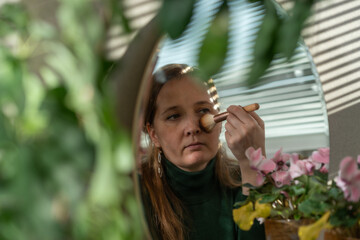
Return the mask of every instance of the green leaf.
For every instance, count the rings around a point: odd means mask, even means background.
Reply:
[[[0,37],[6,36],[7,35],[12,32],[16,31],[25,32],[27,28],[27,24],[29,20],[29,17],[27,12],[23,5],[24,4],[14,3],[6,3],[0,7]]]
[[[311,194],[310,199],[314,200],[315,201],[324,201],[328,200],[328,196],[325,194],[317,192],[315,192]]]
[[[279,29],[279,35],[277,43],[277,47],[278,51],[282,53],[289,59],[291,58],[297,46],[303,26],[305,21],[311,14],[311,9],[315,1],[316,0],[297,0],[294,5],[288,17],[281,25]]]
[[[341,208],[343,209],[338,209],[330,216],[329,221],[331,225],[336,226],[340,226],[351,227],[355,225],[353,224],[356,224],[359,218],[359,216],[356,216],[352,210],[348,210],[345,208]]]
[[[184,31],[190,20],[193,13],[194,5],[196,1],[194,0],[185,0],[181,1],[175,0],[164,0],[161,8],[159,12],[160,25],[165,32],[173,39],[179,38]]]
[[[250,200],[249,198],[244,199],[246,200],[236,202],[234,205],[234,208],[237,208],[247,204]]]
[[[115,150],[115,165],[118,171],[122,173],[126,173],[130,174],[134,167],[135,160],[133,154],[133,150],[132,145],[131,138],[127,136],[123,133],[121,137],[120,141],[116,149]]]
[[[343,193],[342,193],[341,189],[332,187],[329,191],[328,193],[329,197],[330,197],[334,199],[338,199],[339,197],[341,198],[343,197]]]
[[[276,200],[279,196],[280,195],[275,195],[271,194],[269,195],[264,195],[261,199],[260,203],[270,203]]]
[[[262,3],[266,0],[247,0],[248,2],[253,3],[260,2]]]
[[[298,196],[304,194],[306,191],[304,187],[296,185],[292,186],[290,188],[292,192],[293,192],[295,196]]]
[[[280,215],[283,219],[288,219],[290,215],[291,216],[292,215],[292,211],[291,210],[286,208],[276,209],[272,208],[271,211],[271,217],[276,217],[277,219]]]
[[[200,70],[202,71],[204,79],[206,80],[210,78],[218,72],[223,65],[226,56],[228,44],[228,37],[229,15],[229,10],[226,2],[224,2],[212,23],[206,35],[202,45],[200,49],[199,57],[198,61]]]
[[[331,208],[332,207],[328,204],[324,202],[311,199],[308,199],[299,204],[299,205],[298,209],[303,213],[308,216],[313,215],[321,215]]]
[[[257,187],[249,183],[246,183],[241,186],[246,187],[250,189],[256,189]]]
[[[254,61],[251,67],[247,82],[249,86],[255,85],[259,80],[259,79],[265,72],[268,68],[275,55],[275,46],[277,38],[278,32],[278,26],[282,23],[277,13],[273,1],[266,0],[265,3],[266,12],[259,30],[255,43],[253,57],[254,55]]]

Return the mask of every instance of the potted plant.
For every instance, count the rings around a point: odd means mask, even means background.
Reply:
[[[268,238],[275,239],[292,239],[297,238],[309,240],[317,238],[321,230],[327,229],[326,237],[330,238],[331,233],[337,232],[344,236],[359,237],[360,203],[360,171],[358,166],[360,159],[359,155],[358,161],[348,156],[341,161],[339,174],[332,180],[328,181],[329,148],[320,148],[309,157],[305,158],[297,154],[282,153],[281,149],[270,159],[263,157],[260,149],[248,148],[246,153],[251,165],[257,172],[257,186],[253,186],[247,183],[243,184],[251,189],[248,198],[244,201],[236,203],[233,212],[234,220],[242,230],[249,230],[255,219],[265,220],[265,231]]]

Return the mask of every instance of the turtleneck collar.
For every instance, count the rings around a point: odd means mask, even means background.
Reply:
[[[211,159],[207,166],[203,170],[195,172],[188,172],[181,169],[168,160],[163,156],[162,157],[165,163],[164,166],[164,170],[168,183],[174,192],[180,199],[184,201],[188,204],[195,204],[200,203],[206,201],[216,194],[218,184],[215,177],[215,164],[216,160],[215,158]]]

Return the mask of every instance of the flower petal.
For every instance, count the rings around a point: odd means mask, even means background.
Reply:
[[[245,152],[245,154],[249,160],[249,163],[251,168],[260,172],[268,173],[272,171],[276,168],[276,164],[271,160],[270,159],[266,159],[262,154],[261,148],[258,148],[256,151],[253,147],[249,147]]]
[[[273,173],[272,172],[271,176],[275,182],[276,187],[280,188],[281,187],[284,185],[290,185],[291,179],[291,177],[288,171],[277,171]]]
[[[249,203],[239,208],[235,209],[233,209],[233,219],[240,229],[247,231],[250,230],[250,229],[253,224],[253,222],[254,218],[251,218],[252,211],[253,207],[253,203],[251,202],[249,202]]]
[[[261,204],[259,199],[255,204],[255,208],[256,218],[266,218],[270,215],[271,209],[271,205],[269,204]]]
[[[263,159],[258,166],[258,169],[262,171],[266,174],[273,171],[274,169],[275,171],[276,165],[272,160],[268,159]]]
[[[253,224],[255,218],[266,218],[270,215],[271,209],[271,208],[270,204],[260,204],[258,200],[255,204],[255,211],[253,208],[253,203],[251,202],[237,209],[233,209],[233,218],[235,222],[239,227],[241,229],[246,231],[250,230],[250,229]]]
[[[344,192],[346,189],[346,182],[344,181],[339,177],[335,177],[334,180],[337,186]]]
[[[314,162],[323,163],[327,164],[328,162],[329,164],[329,159],[330,149],[328,148],[319,148],[318,150],[313,152],[311,158],[312,158]]]
[[[273,161],[275,161],[276,162],[281,159],[282,152],[282,148],[281,148],[274,154]]]
[[[303,160],[306,171],[307,176],[308,175],[312,175],[314,171],[315,167],[315,164],[309,160]]]
[[[358,172],[353,178],[349,185],[349,191],[350,195],[347,199],[352,202],[358,202],[360,199],[360,171],[358,171]]]
[[[292,179],[294,179],[302,175],[306,174],[306,172],[304,164],[302,161],[303,160],[295,160],[291,159],[290,162],[291,162],[289,170],[288,170],[290,174]]]
[[[332,227],[327,221],[330,215],[330,212],[326,212],[319,220],[312,224],[305,226],[303,226],[299,227],[298,233],[300,240],[316,240],[319,234],[322,229],[327,229]]]
[[[259,173],[256,175],[256,182],[257,186],[262,186],[265,180],[265,176],[264,178],[263,174]]]
[[[339,174],[341,178],[347,181],[351,181],[351,180],[355,174],[359,171],[357,165],[356,161],[351,157],[346,157],[341,161],[340,166],[340,174]]]
[[[320,169],[319,171],[322,173],[328,173],[328,168],[329,168],[328,164],[324,164]]]
[[[249,159],[250,165],[253,169],[257,170],[257,166],[263,158],[261,150],[261,148],[258,148],[256,151],[253,147],[249,147],[245,152],[246,157]]]

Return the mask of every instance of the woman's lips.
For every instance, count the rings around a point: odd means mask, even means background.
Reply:
[[[185,149],[193,150],[197,150],[201,148],[203,145],[202,143],[196,142],[197,143],[192,143],[186,146]]]

